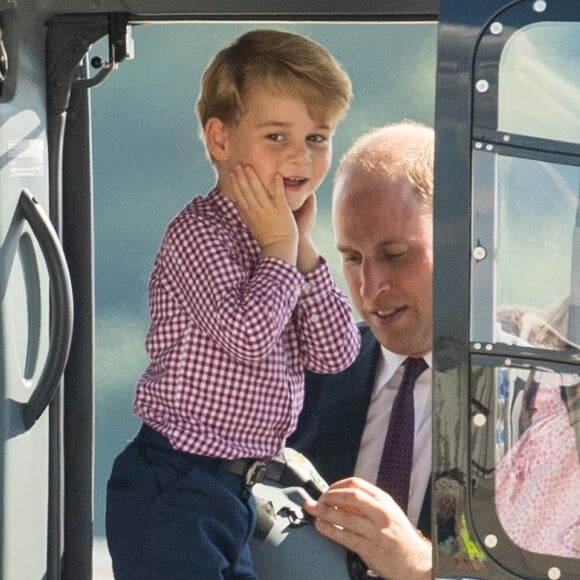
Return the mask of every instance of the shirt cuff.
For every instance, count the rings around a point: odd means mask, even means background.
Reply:
[[[333,280],[327,263],[325,259],[321,257],[319,265],[312,271],[303,276],[304,278],[300,288],[300,299],[308,301],[310,297],[316,302],[316,296],[326,295],[334,291],[336,287]]]
[[[294,266],[278,258],[270,257],[265,257],[260,260],[258,268],[266,273],[267,278],[271,281],[279,282],[278,287],[287,288],[290,294],[297,298],[301,293],[301,289],[304,284],[304,275]]]

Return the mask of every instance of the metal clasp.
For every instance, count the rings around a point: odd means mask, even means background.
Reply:
[[[267,471],[267,464],[262,461],[254,461],[250,466],[247,471],[245,475],[245,482],[248,486],[252,486],[257,483],[263,481]]]

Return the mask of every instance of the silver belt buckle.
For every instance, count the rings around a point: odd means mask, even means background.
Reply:
[[[257,460],[252,463],[246,472],[245,477],[245,483],[250,487],[257,483],[260,483],[264,478],[266,474],[267,470],[267,465],[265,462]]]

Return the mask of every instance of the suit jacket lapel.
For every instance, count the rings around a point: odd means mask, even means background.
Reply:
[[[318,434],[315,446],[319,449],[316,459],[322,475],[332,482],[352,475],[354,469],[374,384],[378,357],[380,356],[380,346],[370,331],[365,327],[362,332],[361,350],[357,359],[346,371],[336,375],[327,376],[319,392],[320,402],[317,415],[317,428]]]

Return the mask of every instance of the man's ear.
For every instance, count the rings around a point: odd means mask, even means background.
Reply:
[[[211,117],[206,123],[204,129],[204,134],[207,148],[213,159],[217,161],[226,161],[228,157],[228,127],[219,119],[215,117]]]

